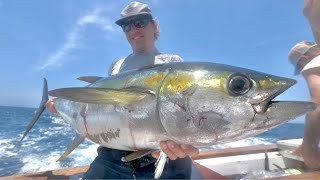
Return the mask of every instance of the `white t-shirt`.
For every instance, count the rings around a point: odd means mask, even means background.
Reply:
[[[146,53],[140,54],[134,55],[136,54],[131,54],[125,58],[118,60],[111,64],[108,71],[108,75],[114,75],[118,73],[140,68],[146,66],[150,66],[150,65],[167,63],[174,62],[181,62],[184,60],[179,56],[177,55],[155,52],[153,53]]]

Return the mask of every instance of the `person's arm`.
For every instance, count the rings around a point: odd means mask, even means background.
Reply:
[[[121,66],[125,59],[126,58],[121,58],[123,59],[120,59],[116,61],[113,62],[109,67],[108,72],[108,76],[114,75],[119,73]]]
[[[301,148],[301,154],[303,158],[306,165],[311,168],[319,168],[320,166],[320,150],[318,146],[319,142],[320,126],[320,121],[319,123],[320,117],[320,108],[318,105],[318,107],[315,111],[311,112],[306,115],[305,129],[304,133],[303,142]]]
[[[304,73],[304,76],[307,82],[309,89],[312,101],[317,104],[317,106],[316,110],[311,112],[307,113],[306,117],[305,128],[302,146],[301,147],[301,154],[304,160],[306,165],[311,168],[319,168],[320,166],[320,149],[318,146],[320,138],[320,68],[313,68],[315,69],[306,70],[308,71]]]
[[[320,16],[320,1],[318,0],[304,0],[303,14],[307,19],[308,20],[313,33],[314,38],[317,44],[320,44],[320,20],[319,22]]]
[[[320,44],[320,29],[318,30],[317,30],[313,27],[311,25],[311,27],[313,34],[315,40],[317,44]],[[320,27],[320,22],[319,25]]]
[[[184,61],[180,56],[176,55],[172,55],[170,61],[171,62],[183,62]]]
[[[183,144],[179,144],[173,141],[169,140],[165,141],[161,141],[160,144],[161,150],[167,155],[170,160],[175,160],[178,158],[184,158],[188,156],[192,158],[193,157],[197,157],[199,153],[199,149],[190,145]],[[152,153],[152,155],[154,158],[158,158],[159,156],[160,151],[156,151]]]
[[[46,108],[52,113],[58,115],[58,113],[54,106],[54,99],[56,98],[50,98],[46,103]]]

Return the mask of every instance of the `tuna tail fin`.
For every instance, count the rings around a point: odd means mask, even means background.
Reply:
[[[167,161],[167,156],[161,149],[160,154],[155,164],[156,167],[155,170],[154,178],[157,179],[159,179],[162,174],[164,167]]]
[[[45,105],[49,98],[48,97],[48,87],[46,78],[44,78],[44,83],[43,88],[42,99],[40,103],[39,107],[36,112],[36,113],[33,117],[27,128],[20,141],[24,141],[23,140],[39,118],[41,114],[42,114],[46,107]]]
[[[66,157],[76,148],[84,141],[85,137],[81,136],[80,134],[76,134],[76,136],[73,140],[72,142],[67,149],[61,156],[57,161],[61,161],[62,160]]]

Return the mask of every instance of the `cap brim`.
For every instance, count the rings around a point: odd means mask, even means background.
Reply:
[[[130,16],[125,17],[120,19],[115,22],[116,24],[120,26],[124,23],[128,21],[133,18],[142,17],[148,18],[152,19],[152,15],[150,13],[146,12],[144,12]]]
[[[302,68],[299,64],[299,60],[298,63],[294,66],[295,70],[294,71],[294,75],[299,75],[300,74],[303,67]]]

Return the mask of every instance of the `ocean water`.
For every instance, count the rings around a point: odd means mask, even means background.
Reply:
[[[23,142],[19,142],[28,124],[37,109],[33,108],[9,107],[0,106],[0,176],[7,176],[31,172],[35,172],[76,166],[89,165],[97,155],[96,150],[98,146],[88,141],[83,143],[66,158],[60,162],[55,162],[65,150],[72,139],[74,134],[73,130],[60,118],[46,111],[42,115],[38,121]],[[231,147],[237,147],[258,144],[267,144],[274,143],[279,140],[300,138],[303,136],[304,124],[287,123],[257,136],[234,142],[215,146],[207,148],[205,149],[213,149]]]

